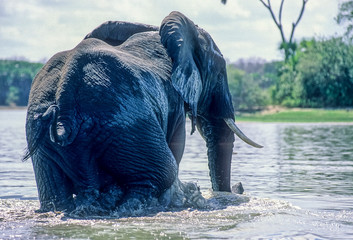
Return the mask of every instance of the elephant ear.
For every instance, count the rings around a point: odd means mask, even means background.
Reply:
[[[102,40],[111,45],[116,46],[121,44],[127,40],[131,36],[137,33],[151,31],[158,31],[158,27],[150,25],[142,24],[138,23],[134,23],[119,21],[107,21],[99,26],[90,33],[86,35],[84,39],[92,38],[96,38]]]
[[[191,110],[192,130],[192,134],[195,130],[197,111],[197,106],[202,90],[202,81],[200,71],[201,60],[199,56],[200,49],[201,47],[198,38],[199,33],[197,28],[193,22],[185,16],[179,12],[172,12],[163,20],[160,29],[161,42],[167,50],[168,54],[172,58],[173,66],[171,80],[174,87],[182,97],[184,101],[188,104]]]

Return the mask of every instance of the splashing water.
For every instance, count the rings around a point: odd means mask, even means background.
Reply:
[[[114,205],[121,200],[123,193],[117,186],[106,193],[99,194],[97,190],[84,193],[80,198],[76,196],[75,200],[77,207],[72,211],[65,215],[72,218],[112,218],[131,217],[144,216],[171,209],[182,209],[189,208],[202,209],[208,207],[206,199],[203,197],[199,187],[193,182],[184,183],[177,179],[171,187],[163,195],[158,198],[151,198],[147,199],[133,198],[129,199],[125,202],[117,206]]]
[[[285,201],[253,197],[245,195],[238,195],[230,193],[208,191],[203,193],[205,201],[203,209],[172,207],[159,212],[149,209],[137,210],[134,216],[118,218],[118,210],[107,215],[96,218],[71,218],[61,212],[35,213],[39,206],[38,201],[24,200],[0,200],[1,237],[16,239],[26,238],[45,239],[51,238],[78,239],[117,239],[124,238],[147,239],[179,239],[220,238],[242,238],[246,236],[253,236],[254,231],[259,234],[265,226],[269,228],[272,221],[278,222],[285,221],[299,228],[308,222],[313,213],[304,213],[308,216],[300,223],[293,221],[302,210]],[[282,225],[278,224],[277,232],[281,237]],[[323,224],[327,224],[326,215],[322,216]],[[345,216],[345,220],[352,216]],[[310,235],[316,237],[319,235]]]
[[[76,196],[75,201],[77,206],[72,212],[65,212],[65,216],[70,218],[83,219],[119,218],[126,217],[137,217],[146,216],[164,211],[181,211],[186,209],[209,210],[223,209],[229,206],[232,206],[249,201],[247,197],[236,194],[223,192],[215,192],[211,191],[204,193],[205,197],[204,197],[196,183],[192,182],[181,182],[178,178],[171,187],[158,198],[151,198],[147,199],[133,198],[129,199],[125,202],[117,206],[114,204],[121,200],[123,193],[118,187],[113,188],[107,193],[103,193],[101,194],[96,191],[85,193],[81,200]]]

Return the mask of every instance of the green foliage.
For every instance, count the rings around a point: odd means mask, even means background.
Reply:
[[[10,86],[9,89],[8,95],[6,101],[7,104],[11,106],[15,105],[16,101],[17,103],[19,99],[19,88],[12,86]]]
[[[285,61],[290,61],[294,59],[296,54],[297,46],[296,42],[282,42],[279,47],[279,50],[283,51],[285,59]]]
[[[327,40],[317,40],[313,39],[309,41],[305,40],[300,43],[300,47],[292,61],[284,63],[279,72],[279,77],[273,92],[273,98],[276,103],[289,107],[342,107],[353,106],[353,46],[345,42],[340,38],[332,38]]]
[[[303,85],[304,93],[303,91],[304,97],[307,106],[334,107],[340,107],[353,106],[353,47],[344,42],[341,38],[332,38],[332,39],[321,41],[320,42],[314,41],[314,43],[303,56],[298,66],[299,78]]]
[[[272,89],[272,94],[271,94],[273,102],[276,104],[282,105],[288,107],[296,107],[301,106],[302,98],[302,86],[300,82],[297,77],[298,73],[296,70],[296,66],[298,61],[297,56],[293,56],[289,61],[281,63],[278,69],[278,77],[275,79],[277,80],[275,85]]]
[[[318,39],[304,40],[297,44],[292,56],[287,60],[279,62],[256,64],[245,64],[244,61],[234,65],[239,69],[237,71],[233,66],[228,66],[228,77],[232,96],[235,109],[239,111],[250,110],[265,106],[269,104],[281,105],[287,107],[353,107],[353,46],[350,41],[347,41],[343,38],[331,38],[329,39]]]
[[[249,111],[258,109],[270,104],[270,94],[269,87],[272,86],[272,78],[268,76],[271,74],[267,72],[266,73],[262,72],[263,73],[256,72],[248,73],[241,69],[237,68],[233,65],[228,65],[227,69],[227,73],[228,81],[230,92],[232,96],[233,105],[236,111]],[[262,71],[267,68],[263,65]],[[271,70],[270,66],[267,70]]]
[[[36,74],[40,69],[44,65],[40,63],[33,63],[22,61],[0,60],[0,105],[21,106],[26,106],[28,101],[28,97],[32,81]]]

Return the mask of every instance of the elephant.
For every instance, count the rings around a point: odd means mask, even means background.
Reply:
[[[27,153],[24,159],[32,159],[40,204],[40,211],[71,211],[93,194],[100,195],[108,194],[114,188],[117,196],[109,203],[101,203],[113,208],[134,199],[145,201],[162,196],[178,179],[178,169],[184,151],[186,131],[185,126],[187,117],[191,118],[192,134],[197,129],[206,141],[211,183],[214,191],[231,191],[230,182],[230,171],[234,136],[234,132],[247,143],[256,147],[262,147],[245,136],[234,123],[234,111],[228,87],[225,61],[220,51],[208,33],[179,12],[172,12],[162,22],[160,27],[143,24],[114,21],[104,23],[91,32],[73,49],[57,53],[46,63],[33,80],[30,93],[26,122]]]

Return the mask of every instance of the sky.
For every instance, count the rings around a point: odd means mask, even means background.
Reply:
[[[44,61],[58,52],[74,48],[84,37],[88,33],[102,23],[109,20],[120,21],[139,22],[159,26],[164,17],[175,10],[183,13],[199,26],[209,32],[226,59],[231,62],[241,59],[260,58],[268,61],[282,59],[282,53],[277,49],[281,41],[280,34],[268,11],[259,0],[228,0],[226,5],[221,4],[221,0],[0,0],[0,59],[6,59],[25,58],[31,61]],[[309,0],[302,19],[295,31],[295,39],[299,41],[304,38],[321,37],[329,37],[342,34],[343,29],[335,23],[334,18],[337,14],[338,0]],[[285,0],[282,17],[285,33],[289,37],[292,22],[296,20],[299,14],[302,2],[301,0]],[[280,0],[272,0],[271,2],[275,13],[278,14]]]

